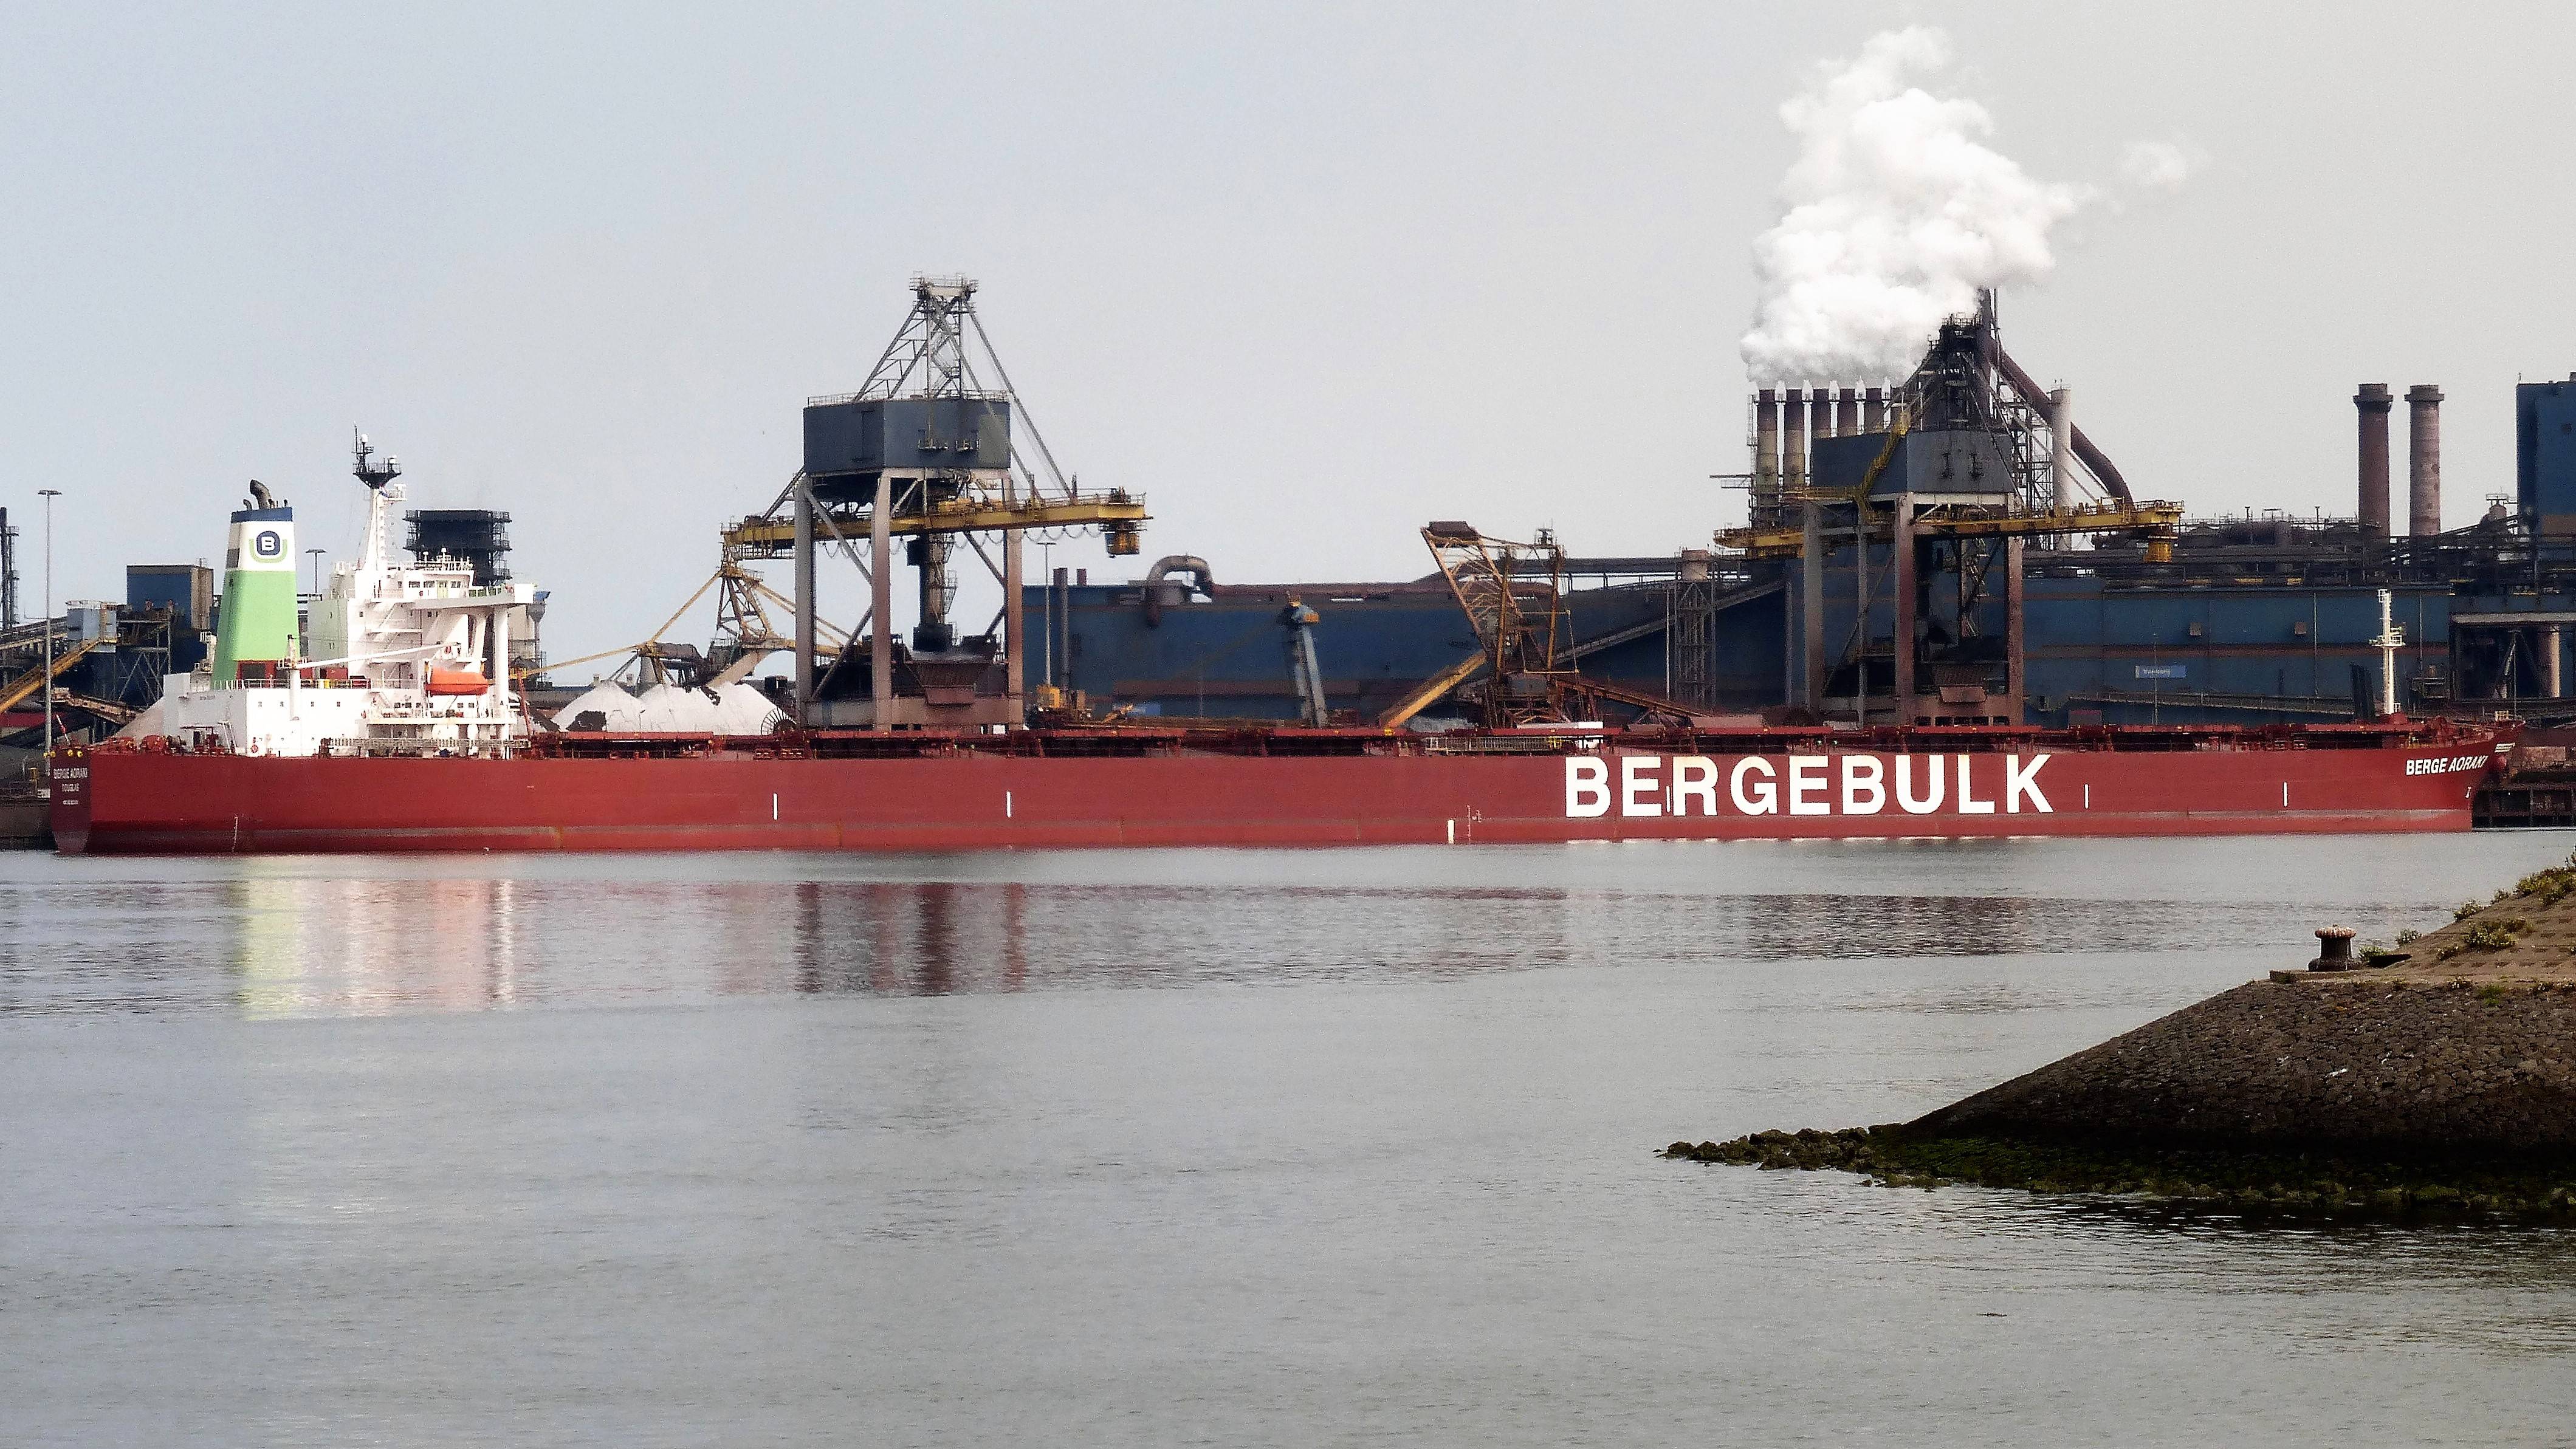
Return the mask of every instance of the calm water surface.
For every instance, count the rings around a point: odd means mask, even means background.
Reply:
[[[2337,920],[2383,936],[2567,854],[2576,837],[2536,833],[2403,840],[1754,844],[950,856],[124,862],[0,856],[0,1439],[10,1443],[2299,1444],[2566,1442],[2576,1431],[2576,1235],[2545,1231],[2257,1230],[1967,1190],[1883,1191],[1844,1176],[1717,1169],[1651,1157],[1669,1139],[1904,1118],[2312,952],[2312,928]]]

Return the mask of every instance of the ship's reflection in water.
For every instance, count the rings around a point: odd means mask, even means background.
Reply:
[[[410,1010],[450,1010],[515,1005],[521,1000],[521,959],[530,925],[520,909],[528,884],[507,877],[343,880],[267,874],[254,864],[229,891],[238,928],[230,954],[236,1000],[244,1016],[375,1015]]]
[[[1808,896],[1690,897],[1539,889],[1039,885],[1018,881],[890,881],[672,885],[465,879],[405,882],[251,878],[238,883],[241,929],[233,951],[242,1007],[254,1015],[477,1008],[566,998],[649,998],[786,993],[926,996],[1088,986],[1143,987],[1342,975],[1420,976],[1593,963],[2024,954],[2137,938],[2140,911],[2013,898]]]
[[[1966,958],[2277,948],[2309,927],[2317,906],[2178,899],[2179,882],[2122,876],[2116,858],[2135,843],[2110,843],[2076,866],[2024,852],[1892,851],[1841,856],[1789,848],[1763,852],[1189,852],[1005,857],[403,861],[341,859],[56,863],[45,857],[0,897],[0,1012],[218,1010],[265,1018],[699,1000],[793,994],[904,996],[1334,979],[1407,980],[1536,968]],[[1960,1010],[2003,1008],[1952,966],[1874,1005]],[[2332,912],[2369,935],[2391,932],[2439,903],[2358,899]],[[2132,896],[2078,894],[2075,876],[2132,884]],[[2051,892],[2011,868],[2026,861],[2070,882]]]

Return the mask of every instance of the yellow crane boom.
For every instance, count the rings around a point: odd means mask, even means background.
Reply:
[[[1378,717],[1377,725],[1388,730],[1399,728],[1477,673],[1488,663],[1488,655],[1480,649],[1424,681],[1416,690]]]

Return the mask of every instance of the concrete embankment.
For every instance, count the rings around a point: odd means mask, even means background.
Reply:
[[[2576,1149],[2576,980],[2535,983],[2362,980],[2320,975],[2239,987],[1932,1113],[1907,1126],[1915,1134],[2173,1146],[2276,1147],[2405,1153]]]
[[[49,849],[53,844],[49,820],[49,806],[40,799],[0,798],[0,849]]]
[[[2281,970],[1903,1124],[1871,1129],[1762,1133],[1725,1143],[1673,1143],[1666,1156],[1774,1167],[1839,1167],[1903,1186],[1962,1181],[2054,1191],[2108,1192],[2281,1207],[2375,1210],[2445,1207],[2576,1216],[2576,863],[2526,878],[2484,905],[2469,903],[2442,929],[2345,958],[2350,932],[2321,932],[2316,969]]]

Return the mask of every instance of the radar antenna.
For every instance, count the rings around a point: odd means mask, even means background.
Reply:
[[[353,474],[372,490],[381,490],[401,473],[397,460],[391,455],[387,455],[380,466],[371,462],[373,450],[367,437],[353,425],[354,459]]]

